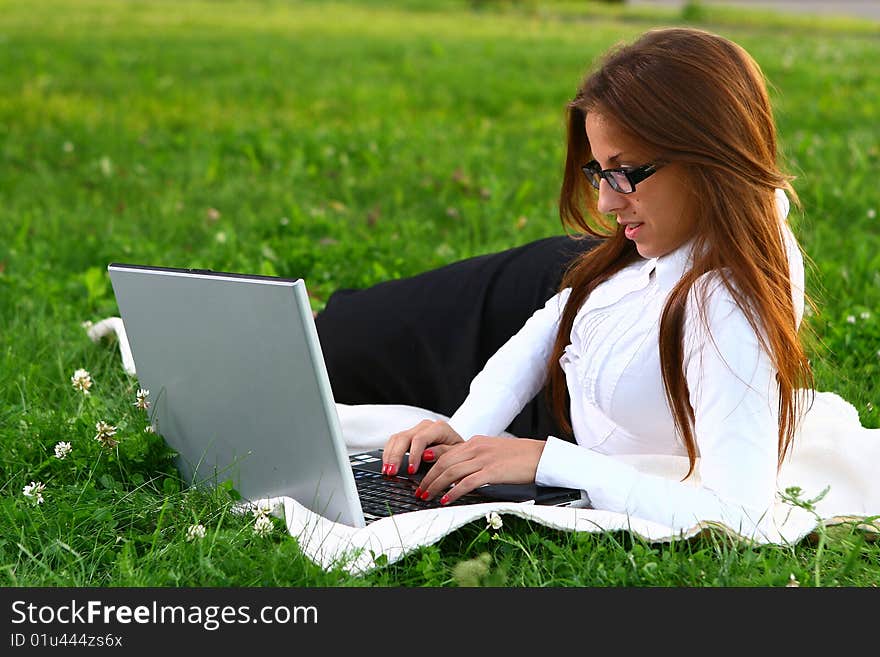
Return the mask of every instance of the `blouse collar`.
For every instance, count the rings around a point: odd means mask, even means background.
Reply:
[[[683,245],[671,252],[659,257],[648,259],[643,266],[645,271],[655,270],[657,282],[661,290],[668,291],[675,286],[692,264],[692,255],[694,240],[690,240]]]

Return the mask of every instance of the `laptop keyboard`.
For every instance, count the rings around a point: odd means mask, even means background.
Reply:
[[[354,470],[355,480],[365,519],[368,523],[374,520],[392,515],[413,511],[474,503],[488,501],[481,497],[473,494],[465,495],[447,505],[440,505],[438,499],[420,500],[413,495],[418,483],[403,477],[389,477],[376,473],[360,470]]]

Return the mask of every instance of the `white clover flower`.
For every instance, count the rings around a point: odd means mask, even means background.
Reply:
[[[76,370],[71,378],[71,382],[74,388],[80,390],[85,395],[90,394],[89,389],[92,385],[92,380],[88,371],[81,368]]]
[[[862,320],[866,320],[870,318],[870,312],[866,311],[864,311],[860,313],[860,317]]]
[[[252,509],[253,518],[257,519],[268,516],[272,510],[268,507],[262,506],[254,506]]]
[[[496,530],[501,529],[503,525],[503,521],[501,517],[498,513],[493,511],[494,512],[487,513],[485,517],[487,522],[487,526],[492,528]]]
[[[23,491],[24,496],[28,498],[36,504],[41,504],[45,501],[42,494],[45,489],[45,485],[41,482],[37,482],[31,481],[28,485],[24,486]]]
[[[144,432],[147,433],[155,434],[155,429],[152,425],[148,425],[144,428]]]
[[[73,143],[69,141],[65,141],[63,144],[62,149],[65,153],[70,153],[74,151],[74,145]]]
[[[54,447],[54,453],[56,458],[62,460],[72,452],[72,446],[70,442],[64,442],[62,441],[57,443]]]
[[[261,514],[255,519],[253,530],[255,534],[264,537],[273,531],[274,527],[272,520],[266,514]]]
[[[110,449],[118,445],[119,442],[115,437],[117,427],[109,424],[103,421],[96,422],[96,429],[97,433],[94,438],[101,443],[103,447]]]
[[[227,241],[227,234],[223,231],[221,231],[215,234],[215,241],[219,244],[225,244]]]
[[[874,208],[870,208],[867,212],[867,217],[873,220],[876,216],[876,211]]]
[[[200,523],[189,526],[187,530],[186,540],[191,541],[204,538],[206,534],[206,528]]]
[[[855,316],[853,315],[848,315],[846,319],[847,323],[854,324],[855,324],[856,320]]]
[[[790,576],[788,583],[784,586],[789,587],[799,587],[800,585],[799,581],[797,579],[793,573],[791,573]]]
[[[149,395],[149,389],[139,389],[136,394],[136,401],[133,405],[138,408],[145,410],[149,409],[151,403],[146,399]]]

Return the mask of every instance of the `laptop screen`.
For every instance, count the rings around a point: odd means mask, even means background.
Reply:
[[[151,391],[154,428],[178,454],[179,471],[190,485],[215,484],[229,479],[243,497],[250,500],[287,495],[326,518],[360,527],[364,522],[303,280],[299,280],[113,263],[107,266],[141,387]]]

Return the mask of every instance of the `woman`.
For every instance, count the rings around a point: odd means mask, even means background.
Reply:
[[[487,362],[470,384],[469,393],[447,421],[425,421],[389,437],[384,450],[384,472],[395,474],[406,451],[414,468],[423,459],[434,463],[415,495],[448,504],[482,484],[532,482],[583,489],[594,507],[679,526],[684,518],[722,521],[734,528],[758,522],[775,500],[777,470],[789,448],[813,377],[798,333],[804,303],[802,255],[784,219],[793,190],[777,164],[776,132],[765,83],[758,65],[741,47],[722,37],[694,29],[651,30],[635,42],[612,51],[584,82],[568,108],[568,145],[559,209],[564,224],[596,240],[596,247],[582,250],[566,271],[558,291]],[[558,428],[573,433],[574,444],[552,435],[499,436],[546,385]],[[636,471],[616,457],[629,454],[686,455],[691,466],[677,482]]]

